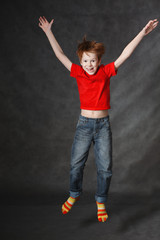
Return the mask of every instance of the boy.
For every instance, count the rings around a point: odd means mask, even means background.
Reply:
[[[158,23],[157,19],[151,20],[148,23],[130,43],[125,48],[117,60],[106,65],[100,65],[101,61],[101,58],[105,51],[104,45],[102,43],[98,43],[94,41],[88,41],[84,37],[83,42],[78,45],[77,54],[79,58],[81,66],[75,64],[70,61],[63,52],[60,46],[56,40],[51,30],[54,19],[53,18],[49,24],[45,17],[39,17],[39,26],[45,33],[51,45],[56,56],[69,71],[72,77],[76,78],[79,92],[81,113],[77,124],[74,139],[72,146],[71,157],[70,184],[70,195],[66,202],[62,206],[62,213],[65,214],[69,212],[76,201],[79,200],[82,190],[83,170],[88,157],[89,149],[93,141],[95,158],[97,169],[97,191],[95,197],[97,208],[97,213],[98,221],[105,222],[108,217],[106,210],[105,203],[106,201],[112,174],[112,135],[109,118],[108,109],[110,109],[110,91],[109,86],[111,77],[117,74],[118,69],[133,52],[143,38],[156,27]]]

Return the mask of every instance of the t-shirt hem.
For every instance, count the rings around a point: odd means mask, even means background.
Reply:
[[[110,106],[106,107],[85,107],[81,106],[80,109],[91,110],[107,110],[111,108]]]

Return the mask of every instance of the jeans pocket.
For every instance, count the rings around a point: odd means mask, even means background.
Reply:
[[[83,126],[87,124],[88,120],[85,120],[79,119],[77,123],[77,128],[79,126]]]

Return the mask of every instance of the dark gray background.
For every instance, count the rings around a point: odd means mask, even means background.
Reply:
[[[77,41],[81,40],[85,33],[90,38],[104,43],[106,47],[106,53],[102,60],[103,64],[115,61],[125,47],[145,25],[149,20],[159,17],[160,1],[126,1],[122,0],[112,1],[107,0],[103,1],[66,1],[48,0],[44,1],[7,1],[3,3],[4,25],[1,20],[2,29],[1,40],[1,119],[0,125],[1,139],[1,152],[0,185],[1,193],[27,193],[52,192],[59,187],[63,191],[68,191],[70,153],[76,124],[80,111],[79,97],[76,81],[56,58],[43,31],[38,26],[38,19],[40,15],[45,15],[48,20],[55,19],[52,29],[65,54],[75,63],[79,63],[76,55]],[[160,167],[159,156],[160,130],[159,126],[160,116],[159,107],[160,99],[159,66],[160,44],[159,40],[160,34],[159,25],[154,31],[144,38],[131,57],[119,69],[117,76],[111,79],[111,110],[109,110],[113,136],[113,175],[111,187],[112,191],[149,191],[160,190]],[[96,182],[96,170],[94,164],[94,158],[93,149],[91,148],[84,176],[84,190],[94,189]]]
[[[77,44],[86,33],[88,39],[103,42],[106,47],[106,53],[102,60],[103,65],[116,60],[124,48],[152,18],[159,18],[160,12],[160,0],[154,0],[114,0],[91,0],[75,0],[14,1],[4,1],[1,7],[1,54],[0,91],[1,115],[0,120],[1,146],[0,169],[0,186],[1,200],[11,204],[19,199],[35,196],[42,196],[38,200],[51,196],[51,202],[58,201],[56,197],[58,193],[60,201],[64,202],[64,196],[68,196],[70,153],[76,125],[80,112],[79,95],[76,80],[70,77],[68,70],[57,60],[45,35],[38,25],[39,16],[46,16],[47,20],[55,19],[52,29],[54,34],[65,53],[73,63],[79,63],[76,54]],[[131,201],[134,205],[134,198],[136,194],[142,194],[138,201],[140,209],[151,196],[158,197],[160,186],[160,163],[159,159],[160,153],[160,130],[159,126],[160,118],[160,70],[160,30],[159,25],[154,31],[144,38],[131,57],[120,67],[117,75],[111,79],[111,107],[109,111],[113,138],[113,175],[110,192],[117,205]],[[93,148],[91,147],[89,156],[84,175],[84,201],[94,201],[94,195],[96,188],[96,169],[94,163],[94,157]],[[150,203],[154,205],[154,212],[160,209],[153,198]],[[141,214],[130,219],[133,224],[137,217],[141,218]],[[129,230],[129,235],[124,235],[127,239],[135,233]],[[122,231],[128,222],[125,217],[122,227]],[[157,224],[157,215],[154,220]],[[148,210],[144,208],[145,215]],[[152,231],[156,232],[153,226]],[[147,234],[148,237],[154,237]],[[112,240],[112,232],[110,236]]]

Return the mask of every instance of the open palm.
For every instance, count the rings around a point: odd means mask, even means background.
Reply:
[[[39,27],[46,33],[50,30],[54,20],[53,18],[50,23],[49,23],[45,17],[43,16],[44,17],[40,17],[39,20]]]
[[[146,35],[150,33],[157,25],[158,23],[157,19],[153,19],[155,20],[150,20],[144,28],[144,34]]]

